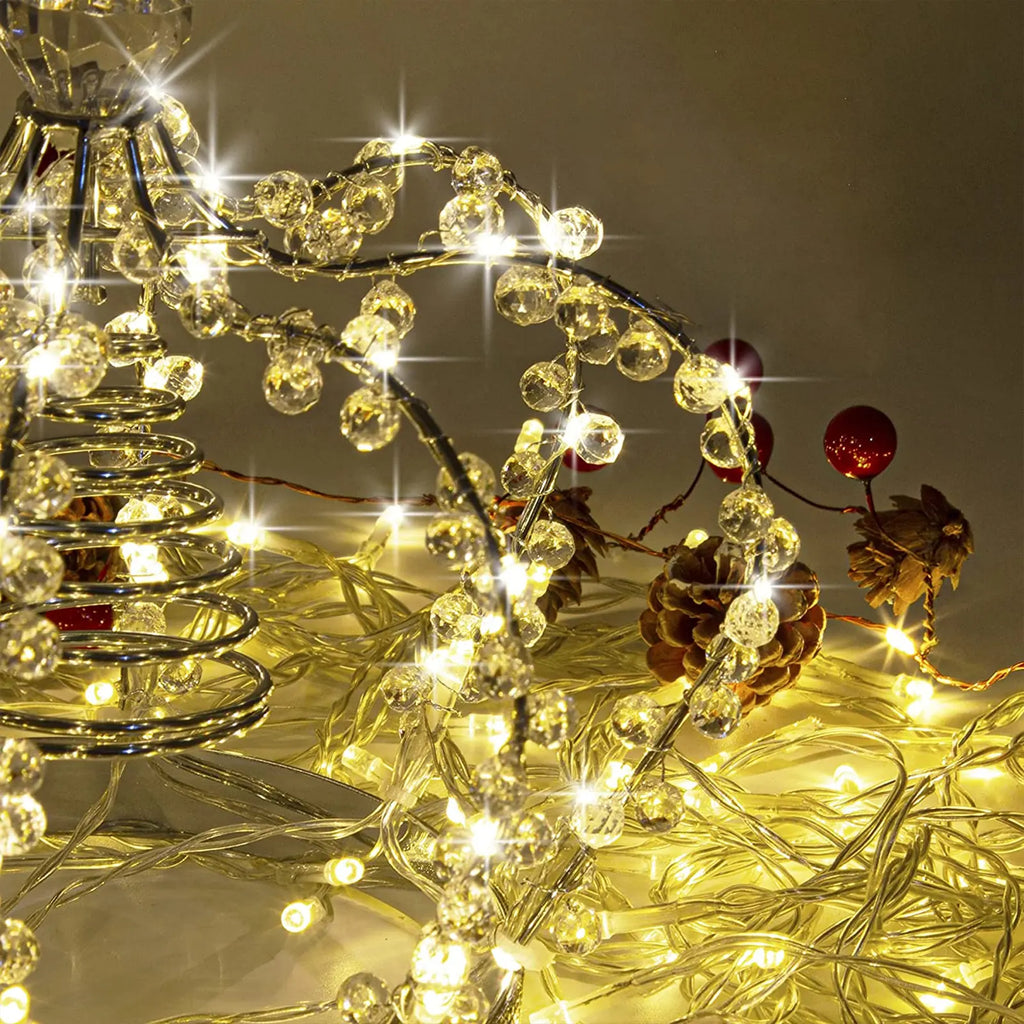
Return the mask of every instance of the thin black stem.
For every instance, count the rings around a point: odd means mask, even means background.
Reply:
[[[819,510],[849,514],[858,514],[863,515],[867,513],[868,509],[862,506],[851,505],[847,506],[832,506],[816,502],[806,497],[785,484],[765,470],[763,476],[777,487],[806,504]]]

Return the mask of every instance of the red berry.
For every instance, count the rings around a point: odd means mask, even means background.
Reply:
[[[61,631],[90,631],[111,630],[113,626],[114,615],[112,606],[108,604],[103,604],[50,610],[44,613]]]
[[[713,343],[706,348],[705,353],[723,363],[732,365],[740,376],[748,385],[752,394],[759,388],[764,375],[763,363],[756,349],[744,340],[725,338]]]
[[[562,458],[563,465],[576,472],[594,472],[605,468],[607,464],[597,464],[589,463],[577,454],[574,449],[569,448],[565,451]]]
[[[766,468],[773,451],[774,441],[774,435],[773,430],[769,422],[757,412],[753,412],[751,418],[759,461],[762,470]],[[709,463],[709,467],[717,477],[729,483],[736,484],[741,483],[743,470],[739,467],[725,468]]]
[[[842,475],[861,480],[870,480],[882,472],[892,462],[897,446],[897,434],[893,424],[886,414],[871,406],[853,406],[841,411],[829,422],[824,435],[824,450],[829,463]]]

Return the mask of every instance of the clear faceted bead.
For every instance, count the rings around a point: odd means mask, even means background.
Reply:
[[[18,538],[6,537],[0,543],[0,571],[2,575],[2,588],[7,597],[15,602],[25,604],[38,604],[46,601],[55,595],[61,586],[65,570],[65,564],[60,552],[39,538],[27,536]]]
[[[627,747],[651,746],[663,721],[664,715],[663,710],[650,695],[642,693],[622,697],[615,702],[610,720],[613,733]]]
[[[472,869],[478,859],[473,844],[473,836],[467,828],[449,827],[435,839],[432,851],[432,863],[441,881],[445,882]]]
[[[403,712],[411,710],[430,698],[432,690],[431,678],[418,666],[411,663],[390,667],[381,679],[380,688],[381,695],[390,708],[396,711]]]
[[[165,356],[156,360],[145,370],[143,381],[145,387],[169,391],[187,401],[196,397],[200,392],[203,381],[203,368],[201,363],[189,356]]]
[[[728,539],[741,544],[753,543],[765,537],[771,528],[774,517],[774,509],[771,500],[761,488],[751,484],[745,484],[726,495],[720,506],[718,518],[720,527]]]
[[[738,695],[728,686],[715,683],[705,683],[695,689],[690,699],[690,718],[696,729],[708,737],[719,739],[724,738],[736,728],[742,718],[742,703]]]
[[[366,234],[375,234],[384,229],[392,220],[395,210],[395,202],[392,192],[383,185],[375,184],[364,187],[352,185],[345,191],[342,204],[345,213],[358,230]]]
[[[556,687],[529,694],[527,702],[527,711],[529,720],[528,737],[532,742],[549,749],[556,749],[568,740],[575,730],[577,718],[574,700]]]
[[[545,615],[532,598],[516,602],[513,609],[515,625],[519,636],[528,647],[533,647],[540,639],[546,630],[548,623]]]
[[[563,897],[555,907],[548,920],[548,929],[554,943],[559,950],[570,955],[585,956],[594,951],[601,942],[601,932],[599,916],[594,907],[575,897]]]
[[[361,314],[348,322],[342,334],[343,343],[358,353],[375,368],[385,370],[393,368],[397,362],[400,349],[400,335],[393,325],[382,316]]]
[[[676,402],[686,411],[702,414],[711,412],[721,406],[735,389],[731,387],[722,363],[710,356],[700,353],[689,353],[677,370],[674,379],[674,391]]]
[[[671,831],[681,820],[685,811],[683,795],[679,788],[665,781],[650,780],[643,782],[633,790],[631,796],[635,806],[638,823],[647,831],[654,833],[663,833]]]
[[[530,533],[527,542],[526,551],[532,562],[538,563],[552,570],[561,569],[570,562],[575,553],[575,542],[571,531],[562,523],[552,520],[541,520],[536,523]]]
[[[398,433],[401,417],[398,405],[376,387],[368,386],[355,390],[343,403],[340,413],[340,430],[342,435],[360,451],[367,452],[380,449],[390,443]]]
[[[116,617],[116,629],[120,631],[141,633],[160,636],[167,633],[167,625],[165,613],[161,606],[152,602],[131,602],[119,608]]]
[[[500,205],[491,198],[466,193],[457,195],[445,205],[440,214],[439,227],[442,244],[447,248],[472,248],[480,238],[500,235],[504,227],[504,214]]]
[[[660,329],[643,322],[632,323],[622,335],[616,350],[616,361],[619,371],[629,379],[641,382],[657,378],[668,368],[671,352],[671,348],[668,338]]]
[[[470,683],[485,696],[491,698],[508,698],[520,696],[526,692],[532,677],[532,658],[523,640],[509,636],[499,636],[485,641],[477,649],[471,671]]]
[[[160,521],[163,519],[163,511],[157,503],[144,498],[130,498],[118,511],[115,517],[115,522],[119,524]]]
[[[459,455],[459,460],[464,468],[475,491],[485,506],[490,502],[497,489],[497,481],[494,471],[486,461],[472,453],[466,452]],[[455,508],[461,503],[457,498],[453,482],[447,471],[443,469],[438,473],[436,484],[436,493],[439,505],[443,508]]]
[[[616,354],[620,339],[619,330],[613,319],[609,316],[602,320],[595,331],[586,338],[581,338],[576,341],[576,351],[580,358],[585,362],[597,365],[606,365],[612,361]]]
[[[548,268],[519,265],[510,268],[499,277],[495,285],[494,298],[496,308],[503,317],[520,326],[526,326],[546,321],[554,315],[556,302],[559,292],[554,276]]]
[[[597,251],[603,240],[603,223],[592,212],[580,207],[572,207],[554,211],[541,228],[541,234],[546,247],[554,254],[572,260],[584,259]]]
[[[341,1024],[383,1024],[389,1015],[391,992],[387,984],[375,974],[361,972],[349,976],[340,986],[335,1000],[340,1012]]]
[[[375,284],[361,301],[360,310],[362,315],[379,317],[387,321],[397,333],[399,338],[404,337],[413,326],[416,308],[412,299],[402,288],[392,281],[384,280]]]
[[[164,179],[168,182],[166,187],[157,186],[151,190],[151,198],[155,214],[159,222],[163,225],[173,227],[182,227],[192,221],[196,215],[196,208],[189,194],[180,188],[171,179]]]
[[[522,375],[520,381],[520,392],[526,405],[538,411],[547,412],[560,408],[570,400],[571,380],[567,371],[562,365],[552,362],[538,362],[529,367]]]
[[[493,197],[500,191],[503,183],[503,169],[499,160],[487,151],[475,146],[471,146],[463,150],[453,165],[453,185],[459,193],[471,193],[480,197]]]
[[[199,338],[217,337],[229,332],[244,321],[244,310],[232,296],[225,285],[203,283],[194,285],[185,291],[177,309],[182,323],[189,332]]]
[[[38,962],[40,953],[38,943],[31,929],[21,920],[8,918],[3,923],[0,933],[0,985],[16,985],[21,983],[32,973]]]
[[[131,282],[143,284],[153,281],[160,276],[162,255],[156,247],[142,219],[135,215],[122,227],[113,243],[113,256],[114,264],[119,273]]]
[[[476,604],[465,591],[458,589],[440,595],[431,605],[430,616],[431,627],[437,637],[446,642],[458,639],[471,639],[479,628],[480,618]]]
[[[790,568],[796,561],[800,552],[800,539],[793,525],[784,517],[774,517],[767,534],[764,555],[764,570],[770,573],[780,573]]]
[[[36,333],[42,326],[45,320],[45,314],[40,306],[26,300],[7,297],[0,299],[0,361],[18,361],[41,340],[36,337]]]
[[[374,139],[366,143],[356,155],[356,164],[379,159],[387,161],[383,166],[355,173],[348,179],[359,185],[381,184],[394,193],[401,188],[404,182],[404,168],[401,162],[392,159],[395,154],[391,142],[383,139]]]
[[[588,284],[574,284],[561,293],[556,302],[555,311],[555,319],[558,326],[569,340],[578,344],[603,329],[609,317],[609,307],[602,292],[598,287]]]
[[[78,275],[78,263],[65,243],[52,234],[24,260],[22,275],[24,287],[32,299],[52,311],[63,310],[70,295],[71,288]]]
[[[315,211],[288,233],[286,243],[290,252],[301,255],[319,264],[343,263],[354,257],[361,246],[363,235],[355,221],[343,210],[331,206]]]
[[[8,795],[19,796],[35,792],[42,783],[45,766],[43,757],[38,747],[30,741],[16,738],[6,738],[0,742],[0,791]]]
[[[439,932],[427,930],[417,944],[412,954],[410,974],[413,980],[420,984],[450,990],[459,988],[467,979],[469,971],[469,950],[460,942],[443,937]]]
[[[703,457],[710,463],[721,468],[734,468],[742,466],[744,457],[742,449],[738,442],[736,432],[728,416],[720,415],[708,420],[703,429],[700,440],[700,446]]]
[[[98,327],[74,313],[67,313],[47,321],[42,343],[29,354],[26,361],[26,372],[30,379],[45,381],[50,390],[63,397],[83,397],[89,394],[100,384],[107,370],[107,335]]]
[[[570,818],[570,828],[581,841],[594,848],[600,848],[613,844],[621,837],[625,824],[625,813],[622,800],[618,794],[590,795],[586,800],[576,802]]]
[[[259,214],[275,227],[287,228],[304,220],[310,212],[313,206],[312,189],[309,182],[300,174],[290,171],[279,171],[258,181],[254,190],[254,196]]]
[[[30,681],[38,680],[53,673],[59,657],[59,632],[56,626],[47,619],[28,610],[15,611],[0,623],[0,670],[19,679]]]
[[[301,352],[271,362],[263,374],[263,389],[266,400],[273,409],[287,415],[301,414],[314,406],[318,401],[322,392],[323,380],[320,369],[311,357]]]
[[[40,803],[32,795],[0,796],[0,856],[4,857],[21,855],[30,851],[38,843],[45,833],[46,827],[46,815]]]
[[[521,866],[528,868],[544,862],[554,853],[555,834],[542,812],[532,812],[521,816],[509,841],[509,851],[511,859]]]
[[[41,451],[30,451],[19,454],[14,461],[11,474],[9,496],[20,516],[31,518],[51,518],[62,512],[74,497],[75,489],[73,473],[67,463],[57,456]]]
[[[720,633],[707,648],[707,661],[718,659],[718,665],[707,674],[707,681],[728,685],[743,682],[753,676],[760,666],[760,658],[757,648],[731,642],[725,635]]]
[[[538,492],[541,482],[541,478],[548,464],[547,460],[536,449],[526,448],[512,454],[503,466],[501,473],[501,484],[511,497],[518,499],[529,498]]]
[[[197,659],[186,659],[180,662],[162,667],[158,675],[158,683],[161,689],[172,694],[183,694],[195,690],[201,682],[203,677],[203,669],[202,662]]]
[[[485,545],[485,527],[476,517],[449,512],[443,512],[431,518],[426,531],[426,549],[433,555],[452,563],[457,567],[468,566],[478,561],[483,553]]]
[[[497,905],[488,885],[476,876],[463,876],[448,883],[441,895],[437,905],[437,920],[441,930],[447,936],[467,942],[475,946],[480,944],[493,929],[497,913]]]
[[[728,638],[741,645],[756,648],[768,643],[776,634],[779,624],[778,608],[770,598],[758,598],[752,591],[744,591],[738,595],[729,603],[723,624],[722,631]]]
[[[480,763],[474,772],[472,787],[487,814],[498,817],[517,809],[523,804],[529,791],[524,769],[515,758],[501,754],[497,754]]]
[[[593,465],[604,465],[615,461],[620,453],[624,442],[624,436],[621,428],[613,418],[602,413],[585,412],[572,417],[565,429],[565,439],[582,459]]]

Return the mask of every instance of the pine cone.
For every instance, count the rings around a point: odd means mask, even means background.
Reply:
[[[900,615],[925,593],[929,572],[937,593],[946,577],[957,588],[963,562],[974,549],[971,528],[961,511],[952,507],[943,495],[933,487],[922,485],[920,500],[904,496],[892,496],[894,509],[877,513],[877,519],[869,514],[857,520],[855,527],[865,540],[849,546],[850,578],[869,591],[866,599],[873,608],[891,601],[895,615]]]
[[[117,555],[117,548],[78,548],[65,552],[65,579],[69,581],[100,581],[107,575],[112,561]],[[114,522],[117,511],[114,502],[106,496],[94,495],[83,497],[77,497],[55,518],[70,521]]]
[[[568,564],[553,574],[546,592],[536,603],[550,623],[556,621],[559,611],[567,604],[579,605],[581,601],[583,577],[599,580],[597,556],[607,553],[607,545],[600,532],[600,528],[592,516],[588,504],[593,489],[586,487],[574,487],[551,491],[545,506],[554,519],[569,528],[575,543],[575,554]],[[505,531],[513,529],[523,509],[523,503],[508,501],[499,506],[498,516],[505,520],[500,524]]]
[[[710,537],[694,549],[681,544],[660,575],[649,585],[648,608],[640,615],[641,636],[649,645],[647,665],[660,682],[671,683],[683,675],[694,681],[706,665],[706,649],[719,632],[728,605],[741,590],[744,568],[742,560],[721,537]],[[794,684],[803,666],[819,652],[826,616],[819,603],[818,581],[812,570],[798,561],[783,575],[773,597],[779,607],[780,626],[773,640],[758,649],[761,667],[753,677],[734,687],[742,701],[744,713],[769,702],[773,694]]]

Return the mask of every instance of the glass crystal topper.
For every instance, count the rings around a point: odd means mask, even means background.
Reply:
[[[192,0],[0,0],[0,45],[7,54],[36,106],[49,112],[74,116],[115,116],[142,102],[163,68],[188,40],[191,28]]]

